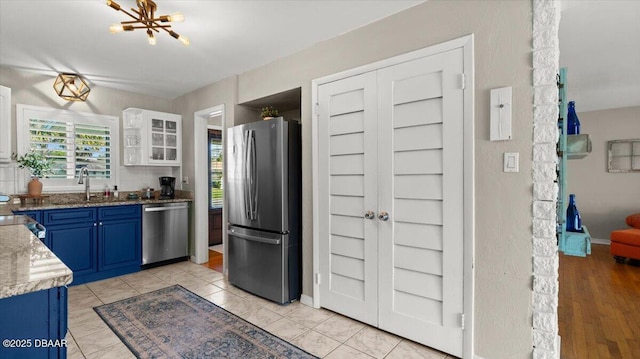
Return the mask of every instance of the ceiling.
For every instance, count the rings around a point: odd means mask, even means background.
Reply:
[[[640,106],[640,0],[603,0],[595,1],[573,0],[562,0],[561,5],[562,9],[559,34],[560,46],[560,67],[567,67],[567,98],[576,102],[576,110],[580,112],[634,106]]]
[[[144,30],[114,34],[110,33],[109,25],[131,19],[107,6],[105,0],[60,1],[0,0],[0,66],[38,72],[54,76],[61,72],[81,73],[92,85],[104,86],[154,96],[172,99],[234,74],[238,74],[274,61],[320,42],[350,31],[413,6],[422,1],[353,1],[299,0],[277,1],[273,0],[235,1],[187,1],[155,0],[157,5],[156,15],[169,15],[179,11],[184,14],[186,21],[173,25],[174,32],[189,37],[191,45],[186,47],[166,33],[157,34],[157,46],[149,45]],[[135,0],[115,0],[126,10],[136,6]]]
[[[174,24],[174,31],[191,39],[191,45],[186,47],[165,33],[158,34],[156,46],[148,45],[145,34],[141,29],[130,33],[111,34],[108,30],[110,25],[127,19],[125,15],[108,7],[104,0],[60,1],[0,0],[0,66],[16,68],[55,76],[58,72],[74,72],[82,74],[91,84],[154,96],[172,99],[229,76],[250,70],[413,6],[422,1],[388,0],[384,1],[346,0],[336,1],[318,0],[188,1],[156,0],[159,14],[170,14],[180,10],[185,16],[185,22]],[[579,112],[640,105],[640,1],[618,0],[561,0],[562,14],[560,26],[560,65],[568,68],[568,94]],[[135,7],[135,0],[118,0],[123,8]]]

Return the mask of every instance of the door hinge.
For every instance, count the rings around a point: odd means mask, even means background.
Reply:
[[[464,90],[466,86],[466,80],[465,75],[463,72],[460,76],[460,86],[462,90]]]
[[[464,313],[460,313],[459,316],[459,322],[461,329],[464,329],[465,325],[465,317]]]
[[[321,278],[320,273],[316,273],[315,276],[315,284],[319,285],[321,281]]]
[[[317,116],[315,117],[319,116],[319,104],[317,103],[315,103],[314,108],[314,116]]]

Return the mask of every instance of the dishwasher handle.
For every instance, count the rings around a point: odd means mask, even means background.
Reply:
[[[188,208],[187,204],[182,206],[162,207],[163,206],[156,207],[152,207],[144,208],[144,211],[147,212],[168,211],[175,210],[187,209]]]
[[[258,242],[275,245],[279,245],[281,243],[281,239],[272,239],[260,237],[242,233],[236,232],[232,230],[231,230],[229,234],[229,235],[237,237],[243,239],[251,241]]]

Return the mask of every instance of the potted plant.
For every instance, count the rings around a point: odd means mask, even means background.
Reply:
[[[15,152],[10,157],[17,162],[20,168],[27,168],[31,173],[32,180],[28,184],[28,194],[31,196],[39,196],[42,192],[42,183],[38,179],[51,173],[53,162],[44,151],[36,151],[32,149],[31,151],[19,157]]]
[[[263,120],[268,120],[278,116],[278,110],[276,109],[272,106],[268,106],[261,109],[261,116]]]

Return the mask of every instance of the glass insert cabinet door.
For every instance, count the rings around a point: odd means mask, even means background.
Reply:
[[[151,159],[155,161],[177,161],[178,153],[178,149],[177,130],[178,126],[177,121],[152,118],[151,123]]]

